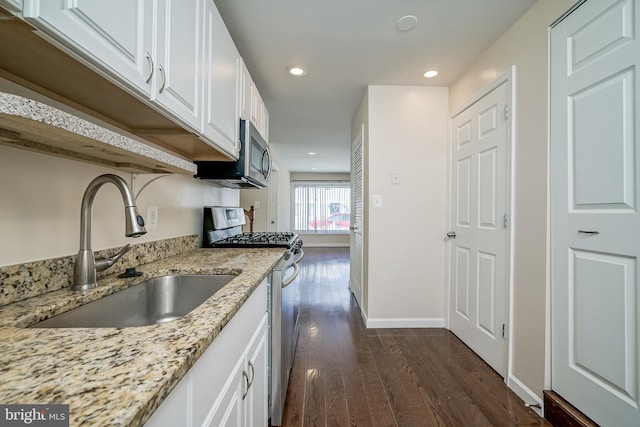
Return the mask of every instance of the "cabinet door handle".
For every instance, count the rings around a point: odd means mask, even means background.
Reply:
[[[246,400],[245,399],[248,393],[250,385],[249,378],[249,377],[246,372],[246,371],[243,370],[242,374],[244,379],[245,379],[246,389],[243,393],[242,396],[242,400]]]
[[[149,73],[145,80],[145,83],[149,83],[150,82],[154,72],[154,63],[152,58],[151,57],[150,53],[147,52],[146,54],[146,58],[148,62],[150,67],[149,69]]]
[[[162,78],[162,82],[161,86],[159,90],[159,93],[162,93],[165,87],[166,81],[166,77],[165,72],[162,66],[160,64],[159,69],[160,73],[161,71]]]
[[[248,364],[251,372],[251,378],[249,384],[249,388],[251,387],[254,381],[255,373],[254,367],[252,363],[249,360]]]
[[[599,233],[599,231],[585,230],[578,230],[578,233],[583,234],[594,235],[598,235]]]

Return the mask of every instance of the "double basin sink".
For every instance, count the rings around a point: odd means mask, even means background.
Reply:
[[[232,275],[171,275],[150,279],[105,297],[30,326],[34,328],[74,328],[127,327],[144,326],[168,322],[184,316],[188,314],[236,277]]]

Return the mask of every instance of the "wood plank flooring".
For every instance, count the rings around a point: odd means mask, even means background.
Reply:
[[[283,421],[283,426],[362,426],[366,427],[385,426],[549,426],[506,387],[502,378],[450,332],[444,329],[365,329],[360,318],[360,310],[349,290],[349,253],[347,248],[305,248],[306,255],[301,264],[300,282],[302,299],[300,333],[289,385]]]

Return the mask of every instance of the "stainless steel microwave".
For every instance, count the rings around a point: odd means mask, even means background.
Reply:
[[[254,125],[249,121],[240,119],[240,151],[238,160],[234,162],[214,161],[195,161],[197,168],[196,178],[202,179],[225,187],[236,188],[262,188],[267,186],[271,170],[271,158],[267,144]]]

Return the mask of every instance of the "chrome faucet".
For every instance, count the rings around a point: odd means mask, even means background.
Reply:
[[[87,187],[82,200],[81,209],[80,247],[75,264],[72,290],[77,291],[85,291],[97,287],[96,272],[104,270],[110,267],[123,255],[131,249],[131,245],[127,245],[117,254],[110,258],[99,257],[95,259],[91,246],[91,222],[93,201],[97,192],[102,185],[109,182],[114,184],[120,191],[125,205],[126,237],[138,237],[146,233],[143,217],[138,212],[130,190],[123,178],[113,174],[107,174],[96,177]]]

